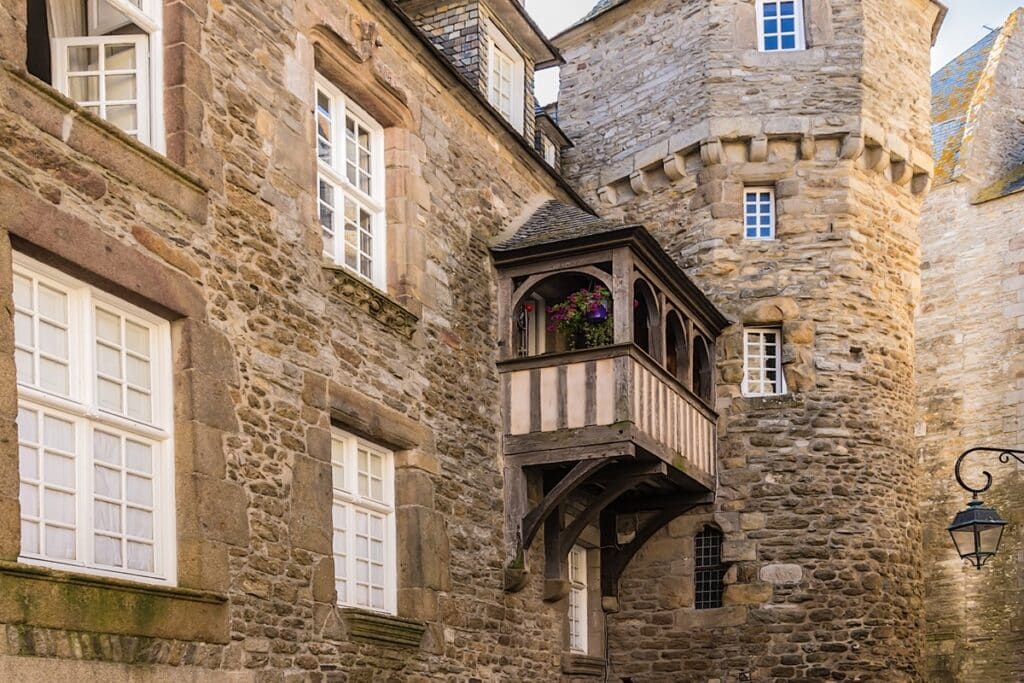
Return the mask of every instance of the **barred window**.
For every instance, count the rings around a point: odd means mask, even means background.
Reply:
[[[705,527],[695,538],[695,609],[709,609],[720,608],[723,604],[724,580],[725,568],[722,561],[722,546],[723,536],[721,532],[710,527]]]

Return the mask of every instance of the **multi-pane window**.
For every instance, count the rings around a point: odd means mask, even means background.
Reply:
[[[163,146],[161,89],[162,73],[161,54],[161,33],[162,3],[156,0],[66,0],[52,0],[47,3],[51,66],[50,78],[53,86],[88,110],[105,119],[141,141],[158,149]]]
[[[587,551],[582,547],[574,546],[568,556],[568,568],[570,585],[568,615],[569,631],[569,647],[572,652],[586,654],[588,650],[588,598],[587,575]]]
[[[323,78],[318,77],[316,92],[316,115],[318,174],[318,209],[325,255],[336,264],[344,266],[383,290],[386,286],[385,257],[385,201],[383,128]]]
[[[488,24],[487,31],[489,37],[487,94],[490,102],[513,127],[522,132],[523,128],[524,87],[524,61],[518,52],[499,29],[493,24]]]
[[[725,568],[722,561],[722,534],[715,529],[707,527],[695,536],[695,609],[712,609],[722,607],[723,601]]]
[[[333,538],[336,586],[339,604],[389,613],[396,612],[396,562],[393,454],[388,451],[339,430],[334,430],[332,438],[332,461],[334,494],[333,515]]]
[[[757,13],[759,40],[759,50],[764,51],[789,51],[805,49],[802,0],[757,0]]]
[[[775,198],[773,188],[745,188],[744,193],[744,226],[746,239],[763,240],[775,239],[776,231]]]
[[[744,359],[745,363],[742,390],[745,396],[761,396],[780,395],[786,392],[784,376],[781,359],[781,330],[777,328],[756,328],[744,330]]]
[[[23,560],[94,573],[170,583],[175,580],[171,419],[170,334],[167,322],[17,253],[14,260],[13,289],[17,378],[21,521],[21,555]]]

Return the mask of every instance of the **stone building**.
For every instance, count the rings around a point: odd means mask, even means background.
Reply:
[[[925,631],[926,561],[915,429],[914,312],[920,297],[919,219],[932,176],[927,58],[945,10],[932,0],[602,0],[580,24],[549,40],[516,0],[212,0],[43,0],[0,3],[0,266],[8,315],[0,324],[0,626],[0,680],[256,681],[556,681],[928,680],[947,641],[974,635],[957,625]],[[1013,169],[1013,117],[996,99],[974,112],[999,140],[976,136],[960,153],[965,178],[950,189],[987,188]],[[538,108],[531,93],[535,69],[563,65],[558,107]],[[923,378],[938,359],[918,368],[926,402],[957,390]],[[922,308],[923,353],[945,344]],[[982,82],[1016,78],[994,64]],[[1013,55],[1012,29],[995,41]],[[952,496],[935,474],[933,496]]]
[[[1024,401],[1019,390],[1023,367],[1019,351],[1024,320],[1024,269],[1024,233],[1022,229],[1024,160],[1024,82],[1020,79],[1024,63],[1024,11],[1018,9],[1005,23],[933,76],[933,132],[936,164],[934,186],[926,201],[921,226],[924,298],[917,316],[918,442],[926,479],[921,517],[925,520],[927,656],[928,681],[1024,680],[1024,501],[1019,471],[993,458],[968,460],[967,481],[977,487],[985,482],[982,470],[991,471],[997,482],[983,498],[1011,522],[998,555],[980,572],[964,567],[951,551],[944,525],[969,497],[952,479],[954,459],[966,448],[981,445],[1019,447],[1024,443]]]

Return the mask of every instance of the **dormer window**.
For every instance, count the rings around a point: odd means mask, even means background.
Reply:
[[[29,29],[29,50],[33,73],[91,112],[120,128],[133,137],[159,150],[163,148],[161,35],[162,3],[157,0],[50,0],[46,3],[47,23],[46,31]],[[48,52],[50,62],[48,71],[39,57]]]
[[[805,50],[806,46],[804,33],[803,0],[757,0],[757,11],[759,50],[765,52]]]
[[[524,114],[525,67],[523,58],[501,31],[492,23],[487,25],[488,52],[487,91],[489,101],[510,124],[520,132],[523,132]]]

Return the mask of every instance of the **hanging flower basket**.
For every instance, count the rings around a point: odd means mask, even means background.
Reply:
[[[570,294],[563,302],[547,308],[548,322],[548,330],[552,332],[557,331],[563,334],[570,350],[605,346],[612,343],[614,330],[609,291],[602,286],[596,285]]]

